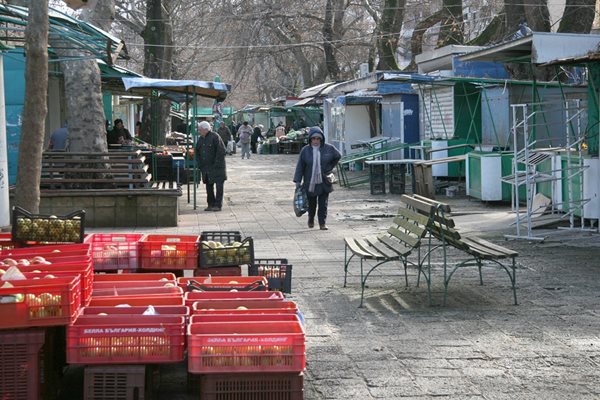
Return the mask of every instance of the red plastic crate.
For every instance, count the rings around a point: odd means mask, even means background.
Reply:
[[[90,307],[85,307],[81,309],[81,315],[97,315],[102,313],[109,315],[122,315],[126,314],[135,315],[142,315],[148,308],[148,306],[134,306],[126,307],[104,306],[94,306]],[[171,306],[167,305],[165,306],[157,305],[153,307],[158,315],[173,315],[188,316],[190,313],[190,308],[186,306]]]
[[[257,399],[280,400],[303,400],[303,375],[295,373],[286,374],[272,373],[267,374],[216,374],[202,375],[200,378],[200,399],[205,400],[240,400]]]
[[[298,310],[296,303],[291,301],[283,300],[266,300],[268,299],[258,300],[251,299],[235,300],[199,300],[192,303],[192,314],[205,314],[242,313],[264,313],[269,314],[273,313],[296,314]]]
[[[67,362],[71,364],[128,364],[169,363],[182,361],[184,357],[185,343],[185,317],[181,316],[145,315],[110,315],[106,316],[90,315],[82,315],[71,325],[67,327]]]
[[[119,297],[123,298],[130,297],[146,297],[150,298],[157,297],[175,297],[173,296],[183,297],[183,290],[179,287],[174,286],[172,287],[161,287],[152,286],[148,287],[126,287],[114,288],[116,287],[94,289],[92,295],[93,298],[104,297]]]
[[[21,330],[0,330],[0,399],[15,400],[38,400],[40,393],[40,352],[45,340],[45,331],[42,329],[25,329]]]
[[[141,234],[107,234],[95,233],[86,238],[86,242],[91,244],[91,250],[95,268],[97,271],[112,270],[136,270],[138,267],[139,241],[145,235]]]
[[[196,277],[221,276],[242,276],[241,266],[229,266],[227,267],[214,267],[198,269],[195,269],[193,273],[195,278]]]
[[[0,288],[0,329],[7,328],[19,328],[43,326],[66,325],[75,319],[81,304],[81,281],[79,275],[68,278],[57,278],[47,279],[10,281],[12,288]]]
[[[233,300],[237,301],[248,300],[284,300],[283,294],[279,292],[255,291],[243,292],[219,291],[211,291],[207,292],[186,292],[184,295],[184,300],[186,305],[191,307],[195,301],[199,301],[214,300],[218,301],[225,300]]]
[[[95,281],[93,285],[94,290],[101,291],[105,289],[113,289],[119,292],[128,291],[145,290],[152,288],[177,287],[175,288],[180,289],[172,280],[171,282],[167,281],[162,282],[162,281],[147,280],[145,281]]]
[[[39,264],[34,264],[26,267],[22,266],[18,266],[22,273],[39,273],[43,274],[68,273],[75,273],[80,275],[81,279],[81,293],[82,305],[87,305],[90,301],[92,292],[93,272],[92,262],[88,258],[88,261],[77,262],[55,263],[47,265]]]
[[[268,282],[266,277],[255,277],[233,276],[214,276],[209,277],[181,277],[177,278],[177,285],[187,290],[190,282],[191,282],[197,287],[208,292],[210,290],[217,291],[229,291],[233,289],[240,291],[268,291]]]
[[[139,242],[140,269],[161,270],[172,270],[195,269],[197,268],[199,236],[185,235],[145,235]]]
[[[210,323],[223,322],[253,322],[257,323],[290,322],[301,322],[296,314],[248,314],[231,313],[227,314],[197,314],[190,316],[189,324],[212,322]]]
[[[272,372],[302,372],[305,368],[305,334],[302,325],[298,322],[279,322],[275,324],[268,324],[257,322],[220,322],[210,323],[206,322],[188,325],[188,371],[192,373],[207,374],[213,373]]]
[[[71,278],[77,276],[79,277],[81,283],[80,287],[81,291],[81,305],[87,305],[91,298],[92,293],[91,280],[91,268],[89,268],[90,273],[86,276],[87,271],[82,270],[72,271],[56,271],[54,270],[50,272],[47,271],[43,272],[28,272],[22,271],[24,276],[28,279],[36,280],[46,278],[49,274],[57,278]]]
[[[110,366],[89,366],[85,367],[84,376],[84,400],[140,400],[149,399],[150,397],[148,392],[151,386],[148,382],[148,376],[146,373],[146,366],[132,365],[112,365]]]
[[[122,274],[112,273],[102,274],[98,274],[94,276],[94,282],[98,282],[131,281],[143,281],[147,280],[152,281],[160,281],[176,283],[176,278],[173,273],[163,272],[156,273],[130,273]]]
[[[67,256],[84,255],[91,255],[91,248],[89,243],[79,243],[77,244],[57,244],[41,245],[8,249],[0,251],[0,259],[5,257],[20,258],[26,258],[20,255],[32,256],[41,255],[41,256],[50,255],[63,255]]]
[[[147,306],[151,305],[156,306],[183,306],[184,304],[183,296],[157,296],[153,297],[143,296],[117,296],[115,297],[100,297],[96,298],[92,297],[89,306],[94,307],[121,306],[126,305],[134,307],[137,306]]]
[[[20,243],[12,240],[12,236],[11,233],[0,233],[0,252],[6,250],[10,250],[20,246]]]

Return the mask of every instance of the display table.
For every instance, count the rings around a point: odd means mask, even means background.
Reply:
[[[281,154],[299,154],[301,149],[305,144],[304,140],[285,140],[278,143],[278,152]]]

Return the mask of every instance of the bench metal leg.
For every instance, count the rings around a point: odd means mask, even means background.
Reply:
[[[422,260],[421,257],[420,248],[419,251],[418,270],[416,287],[419,287],[420,283],[421,274],[423,274],[427,284],[428,294],[428,302],[431,307],[431,253],[440,246],[432,246],[431,236],[429,236],[428,245],[428,249],[425,256]],[[427,261],[427,270],[423,272],[423,266],[425,265],[425,261]]]
[[[364,291],[366,284],[366,282],[370,274],[377,268],[381,265],[388,262],[395,261],[395,259],[390,259],[384,260],[378,263],[369,270],[364,276],[363,272],[363,260],[361,257],[361,299],[360,303],[359,308],[362,308],[364,295]]]
[[[513,293],[514,301],[514,305],[518,305],[517,299],[516,288],[516,266],[515,259],[513,256],[512,261],[512,265],[511,267],[512,271],[512,275],[509,274],[511,281]]]
[[[477,258],[473,259],[467,260],[456,265],[446,277],[446,267],[444,264],[444,295],[443,304],[445,307],[447,298],[447,294],[449,283],[453,275],[459,268],[467,266],[472,266],[476,265],[478,267],[480,279],[480,284],[483,285],[482,275],[482,271],[483,263],[481,259]],[[508,275],[511,282],[511,286],[513,293],[514,305],[518,305],[517,299],[516,288],[516,263],[515,258],[512,258],[512,263],[510,267],[508,267],[497,260],[489,260],[487,261],[495,263],[505,270]],[[475,264],[472,263],[474,260]]]
[[[345,254],[344,261],[345,259],[344,268],[344,282],[343,287],[346,287],[347,281],[347,277],[348,267],[351,260],[354,256],[354,254],[352,254],[348,259],[347,257],[348,251],[348,247],[349,246],[345,245]]]

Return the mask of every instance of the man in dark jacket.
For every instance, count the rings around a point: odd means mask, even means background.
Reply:
[[[226,171],[225,155],[226,151],[225,146],[219,135],[213,132],[209,123],[205,121],[198,123],[198,130],[200,135],[195,150],[195,155],[198,167],[201,172],[202,181],[205,183],[207,196],[207,206],[203,211],[221,211],[223,203],[224,181],[227,180]]]
[[[333,191],[332,182],[328,179],[328,175],[332,174],[341,157],[340,153],[334,146],[325,143],[324,135],[322,130],[316,126],[309,129],[309,144],[303,147],[299,155],[293,180],[298,188],[302,185],[307,194],[308,202],[308,227],[313,229],[315,215],[317,215],[319,226],[321,230],[328,230],[326,223],[329,193]]]
[[[232,145],[230,150],[229,145],[229,143],[234,141],[230,130],[224,122],[222,122],[217,131],[218,135],[220,136],[226,148],[227,155],[228,153],[230,156],[233,152],[233,147]]]
[[[257,145],[259,141],[263,140],[262,132],[263,126],[261,125],[256,125],[253,130],[253,132],[251,138],[251,151],[253,154],[257,154]]]

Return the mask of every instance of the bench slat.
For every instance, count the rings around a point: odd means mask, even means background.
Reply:
[[[456,240],[460,240],[461,236],[459,232],[452,227],[438,223],[439,222],[432,222],[430,225],[430,230],[434,235],[440,239],[445,238]]]
[[[363,249],[356,244],[356,238],[346,238],[344,239],[345,243],[351,251],[353,253],[363,258],[373,258],[372,254],[364,251]]]
[[[429,222],[429,216],[428,216],[421,214],[416,213],[412,210],[404,207],[400,207],[398,211],[398,214],[396,218],[401,217],[405,218],[406,219],[413,220],[424,226]]]
[[[480,238],[474,237],[466,237],[468,238],[463,238],[463,242],[467,244],[470,249],[479,253],[484,256],[495,258],[501,258],[514,257],[518,255],[518,253],[514,251],[504,247],[496,245],[490,242]]]
[[[144,158],[124,159],[64,159],[51,159],[53,160],[43,159],[42,162],[43,166],[48,164],[52,165],[71,164],[122,164],[126,165],[131,164],[144,164]]]
[[[356,238],[355,242],[362,250],[368,254],[370,254],[372,258],[379,259],[383,259],[387,258],[387,256],[371,246],[369,242],[370,238]]]
[[[441,210],[445,213],[450,213],[451,211],[451,206],[446,203],[440,202],[426,197],[421,195],[415,194],[413,194],[412,197],[428,204],[432,206],[436,207]]]
[[[43,185],[58,186],[64,184],[74,184],[79,183],[84,184],[89,183],[112,184],[148,184],[150,180],[144,179],[42,179],[39,184]]]
[[[397,217],[394,219],[394,223],[398,225],[398,227],[400,227],[416,236],[421,237],[424,233],[426,229],[425,228],[425,227],[407,219]]]
[[[70,167],[55,167],[43,168],[43,172],[50,173],[70,173],[74,172],[81,173],[113,173],[136,174],[143,174],[147,173],[149,165],[145,165],[141,167],[131,168],[112,168],[114,167],[106,168],[78,168],[74,166]]]
[[[400,200],[409,206],[417,210],[418,212],[423,213],[428,216],[432,209],[432,205],[417,198],[406,195],[402,195]]]
[[[382,236],[369,240],[370,245],[379,252],[384,255],[386,259],[390,259],[390,260],[398,258],[401,255],[392,248],[385,245],[382,239],[386,236]]]
[[[407,234],[401,230],[395,227],[390,227],[387,231],[389,234],[395,237],[399,240],[405,243],[409,246],[411,247],[415,247],[419,245],[420,241],[420,237],[414,237]]]
[[[407,246],[403,243],[397,241],[388,236],[384,236],[380,237],[380,239],[383,243],[392,249],[397,253],[403,256],[407,256],[411,253],[413,248]]]

